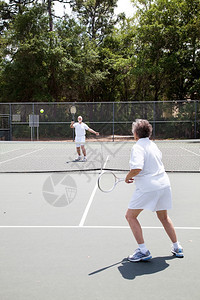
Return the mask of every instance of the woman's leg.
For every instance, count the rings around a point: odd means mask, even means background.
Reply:
[[[172,242],[172,243],[176,243],[177,242],[177,238],[175,230],[172,222],[170,218],[167,213],[167,210],[161,210],[163,211],[159,211],[155,212],[157,213],[158,220],[159,219],[163,226],[165,230]]]
[[[134,236],[138,244],[143,244],[144,242],[143,234],[141,226],[138,220],[137,219],[138,215],[141,213],[142,209],[128,209],[126,214],[126,218],[128,222]]]

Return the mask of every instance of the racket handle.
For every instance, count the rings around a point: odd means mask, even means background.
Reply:
[[[125,178],[118,178],[118,182],[125,181]]]

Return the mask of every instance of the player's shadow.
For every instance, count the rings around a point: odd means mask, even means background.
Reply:
[[[156,257],[148,261],[137,262],[135,263],[129,262],[126,258],[121,261],[111,265],[95,271],[89,274],[90,276],[106,270],[112,267],[116,266],[120,264],[120,266],[118,266],[118,269],[124,279],[131,280],[135,279],[137,276],[148,275],[163,271],[164,270],[169,267],[169,264],[166,262],[175,258],[175,256],[166,256],[164,257]]]

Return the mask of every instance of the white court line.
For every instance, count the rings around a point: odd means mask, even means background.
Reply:
[[[182,149],[193,154],[197,156],[200,156],[200,154],[198,154],[194,152],[183,147],[179,147]]]
[[[28,226],[22,225],[13,226],[15,225],[7,226],[8,225],[4,226],[2,225],[1,227],[0,225],[0,229],[4,229],[4,228],[8,229],[17,228],[26,228],[24,229],[32,228],[36,228],[40,229],[44,228],[49,229],[47,228],[63,229],[61,228],[68,229],[129,229],[130,231],[130,227],[128,226],[82,226],[76,225],[72,226],[64,225],[42,225],[32,225]],[[200,227],[175,227],[175,229],[180,230],[200,230]],[[164,229],[163,227],[149,226],[142,226],[143,229]]]
[[[80,223],[79,222],[79,227],[83,227],[85,221],[88,214],[89,210],[94,198],[96,191],[98,187],[97,181],[93,190],[87,205],[82,217]],[[108,155],[104,164],[103,169],[104,169],[107,163],[109,157]]]
[[[18,156],[15,157],[4,161],[1,161],[0,164],[1,164],[12,161],[13,160],[26,156],[36,152],[40,151],[44,149],[44,147],[39,149],[38,149],[25,154]]]
[[[3,152],[0,152],[0,154],[6,154],[11,152],[20,150],[20,148],[16,148],[18,149],[15,149]]]

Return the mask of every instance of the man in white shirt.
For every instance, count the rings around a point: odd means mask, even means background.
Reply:
[[[81,121],[83,120],[82,116],[78,116],[78,122],[74,123],[74,121],[71,122],[70,128],[75,128],[75,138],[76,148],[78,155],[78,159],[77,157],[76,161],[80,161],[81,159],[81,149],[84,156],[83,161],[87,161],[86,154],[86,150],[84,144],[85,144],[85,140],[86,130],[87,130],[92,133],[98,136],[99,134],[99,133],[90,128],[84,123]]]
[[[141,226],[137,218],[141,212],[145,209],[153,211],[156,211],[157,215],[173,244],[172,253],[178,257],[183,257],[183,250],[177,239],[173,224],[166,211],[172,207],[172,202],[170,182],[167,174],[165,171],[162,161],[162,154],[156,145],[149,139],[152,133],[152,127],[147,120],[137,120],[133,125],[133,132],[136,143],[132,149],[130,161],[130,170],[125,179],[126,183],[131,183],[135,180],[136,189],[129,204],[129,206],[126,214],[126,218],[138,244],[138,248],[133,254],[128,257],[128,260],[134,262],[142,260],[150,260],[152,257],[144,242],[143,234]]]

